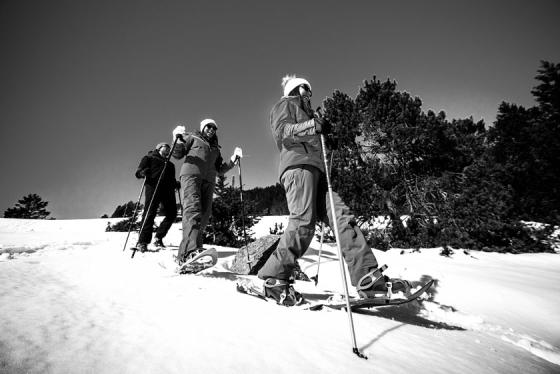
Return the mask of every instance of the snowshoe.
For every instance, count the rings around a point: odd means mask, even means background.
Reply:
[[[365,309],[401,305],[406,304],[412,301],[416,300],[430,289],[434,282],[434,280],[430,280],[413,293],[408,295],[405,297],[395,297],[397,298],[381,297],[353,299],[349,302],[351,310]],[[347,309],[347,302],[343,299],[341,300],[332,300],[324,305],[333,309]]]
[[[305,301],[302,295],[294,289],[292,283],[286,280],[282,280],[274,278],[267,278],[264,283],[264,293],[266,297],[274,299],[279,305],[289,306],[288,307],[302,304]]]
[[[190,252],[187,256],[187,260],[183,262],[178,262],[178,267],[176,272],[180,274],[193,274],[209,268],[213,266],[217,263],[218,259],[218,254],[215,248],[210,248],[208,249],[202,249]]]
[[[255,284],[252,279],[245,279],[243,278],[237,282],[236,287],[237,291],[246,294],[257,297],[266,301],[270,300],[266,295],[261,287]]]

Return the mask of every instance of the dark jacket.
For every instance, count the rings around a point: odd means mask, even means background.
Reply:
[[[215,182],[216,174],[223,174],[234,167],[234,163],[229,160],[225,163],[220,152],[220,147],[216,136],[211,140],[207,140],[200,131],[185,136],[185,142],[177,143],[173,152],[173,157],[177,159],[185,158],[180,171],[180,175],[197,175],[210,182]]]
[[[271,109],[270,119],[271,129],[279,151],[280,150],[279,179],[287,168],[299,167],[307,165],[315,167],[324,172],[324,164],[322,158],[322,153],[320,135],[316,133],[314,120],[301,106],[299,96],[288,96],[283,98]]]
[[[135,175],[138,178],[146,177],[146,184],[150,185],[155,187],[158,181],[158,179],[164,168],[165,162],[165,158],[156,150],[152,150],[145,156],[141,160]],[[175,168],[173,163],[170,160],[165,168],[165,173],[162,177],[160,184],[161,187],[169,187],[174,188],[177,186],[177,182],[175,178]]]

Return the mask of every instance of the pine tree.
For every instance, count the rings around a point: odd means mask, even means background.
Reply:
[[[256,187],[252,189],[244,191],[244,199],[253,204],[248,204],[250,208],[255,210],[250,210],[246,212],[247,214],[258,215],[285,215],[289,214],[286,197],[285,196],[285,191],[282,185],[278,183],[274,185],[265,187]]]
[[[8,208],[4,213],[4,218],[16,218],[39,219],[47,219],[50,214],[46,209],[48,202],[42,200],[40,196],[36,194],[28,194],[28,195],[19,200],[17,204],[12,208]]]
[[[430,111],[425,115],[422,111],[420,98],[412,98],[407,92],[398,92],[394,81],[381,82],[375,78],[370,81],[365,81],[354,103],[348,96],[336,91],[332,98],[324,102],[328,118],[335,124],[335,132],[339,145],[332,171],[335,188],[359,216],[370,217],[383,212],[398,216],[402,214],[430,216],[434,214],[433,199],[437,191],[426,193],[426,187],[437,188],[436,178],[449,171],[459,171],[475,157],[471,148],[458,146],[457,139],[460,131],[484,128],[484,124],[473,124],[471,119],[449,123],[441,111],[438,115]]]
[[[539,105],[540,110],[544,119],[554,121],[557,125],[560,118],[560,64],[556,64],[546,61],[541,61],[541,67],[538,71],[536,78],[540,83],[531,91]]]
[[[337,90],[333,96],[324,102],[325,110],[325,116],[333,125],[333,135],[331,143],[335,148],[329,155],[330,168],[333,184],[333,189],[339,193],[344,201],[351,206],[356,214],[361,217],[368,216],[374,213],[374,207],[378,205],[377,185],[371,175],[376,166],[371,164],[368,154],[362,148],[367,145],[363,141],[363,133],[353,100],[347,95]]]
[[[215,191],[215,197],[213,202],[211,219],[205,234],[204,242],[218,245],[234,247],[238,248],[245,245],[245,240],[242,223],[245,222],[245,231],[248,242],[252,241],[251,237],[252,235],[251,227],[258,222],[258,218],[252,215],[246,213],[255,210],[254,202],[244,200],[246,216],[242,218],[242,207],[240,197],[240,191],[227,183],[225,176],[219,176],[217,180]]]
[[[114,209],[116,210],[112,213],[111,218],[122,218],[123,216],[125,206],[119,205]]]
[[[536,78],[540,82],[532,91],[539,106],[527,109],[518,105],[503,102],[500,106],[495,126],[489,130],[489,139],[491,146],[489,153],[489,162],[500,164],[505,170],[501,183],[505,186],[511,186],[514,203],[513,213],[518,219],[535,220],[558,224],[560,219],[560,65],[543,61]]]

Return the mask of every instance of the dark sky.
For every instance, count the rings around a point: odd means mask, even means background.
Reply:
[[[396,79],[399,88],[421,98],[425,109],[444,110],[450,118],[472,117],[491,125],[502,100],[526,106],[535,105],[530,92],[541,59],[560,63],[560,2],[556,1],[263,1],[151,1],[51,0],[47,1],[1,0],[0,5],[0,159],[1,175],[0,214],[28,193],[37,193],[49,202],[49,210],[57,219],[98,217],[105,213],[110,215],[118,204],[137,199],[142,184],[133,174],[141,157],[160,141],[171,141],[171,131],[179,122],[194,131],[205,117],[217,120],[223,155],[229,157],[236,145],[244,148],[243,173],[245,189],[276,183],[277,153],[270,133],[268,113],[281,94],[280,79],[289,72],[304,76],[312,83],[315,107],[337,88],[354,98],[362,82],[373,77]],[[228,176],[237,175],[236,168]]]

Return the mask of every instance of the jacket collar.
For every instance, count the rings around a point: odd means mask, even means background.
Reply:
[[[199,139],[204,142],[210,146],[215,146],[213,147],[221,148],[218,143],[218,141],[217,136],[214,136],[214,138],[210,140],[209,140],[203,135],[201,131],[198,131],[194,132],[193,136]]]
[[[158,158],[164,160],[166,159],[160,154],[158,150],[152,150],[148,152],[148,156]]]

